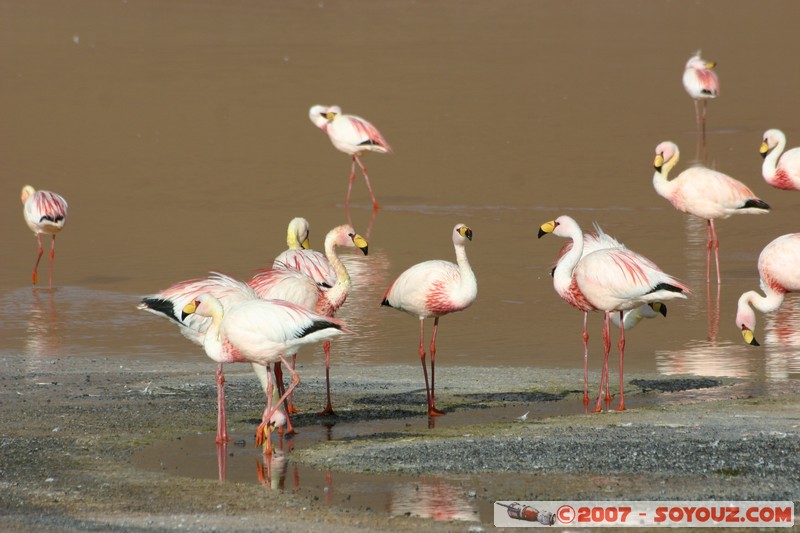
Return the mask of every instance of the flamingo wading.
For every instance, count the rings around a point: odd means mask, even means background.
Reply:
[[[429,260],[412,266],[397,277],[384,294],[382,304],[408,313],[420,319],[420,334],[418,351],[424,375],[429,416],[438,416],[446,413],[435,409],[435,369],[436,337],[440,317],[450,313],[464,310],[474,302],[477,296],[477,281],[468,261],[465,246],[467,242],[472,240],[473,232],[469,227],[463,224],[457,224],[452,231],[452,240],[455,250],[457,264],[441,260]],[[429,317],[435,318],[430,343],[431,378],[429,384],[424,345],[424,320]]]
[[[717,284],[721,283],[719,261],[719,242],[714,224],[715,219],[724,219],[736,214],[761,214],[769,212],[770,206],[755,195],[746,185],[723,173],[701,166],[694,166],[685,170],[672,180],[668,180],[668,175],[679,159],[679,150],[675,143],[665,141],[656,146],[656,156],[654,162],[655,172],[653,178],[653,184],[657,193],[666,199],[678,210],[706,220],[707,224],[707,281],[710,281],[710,253],[713,246],[716,264]]]
[[[760,147],[760,152],[764,159],[762,166],[762,176],[768,184],[779,189],[790,190],[800,190],[800,146],[784,152],[786,144],[785,134],[779,129],[770,129],[764,133],[762,143]]]
[[[702,59],[699,50],[687,61],[682,79],[685,90],[694,101],[696,123],[698,138],[698,143],[705,147],[707,102],[717,97],[720,89],[718,77],[712,69],[716,66],[716,62],[710,62]]]
[[[52,275],[55,252],[55,246],[56,234],[62,230],[67,220],[67,202],[62,196],[50,191],[38,191],[28,184],[22,188],[21,199],[24,206],[23,210],[24,218],[28,226],[36,236],[38,244],[38,253],[32,273],[32,282],[35,286],[38,282],[38,266],[43,254],[43,248],[41,238],[42,233],[52,235],[49,259],[49,285],[52,289]]]
[[[351,156],[352,162],[345,204],[345,209],[349,208],[351,192],[355,177],[355,166],[358,165],[365,180],[375,210],[379,209],[379,205],[373,192],[367,171],[360,158],[363,153],[368,151],[391,154],[392,150],[387,141],[376,127],[364,119],[358,116],[343,114],[339,106],[333,106],[313,105],[309,111],[309,118],[318,127],[327,133],[332,143],[336,149]]]
[[[754,335],[754,330],[756,323],[754,308],[763,313],[773,312],[781,307],[786,293],[800,291],[800,233],[793,233],[780,236],[768,244],[762,251],[758,260],[758,269],[761,288],[765,296],[760,295],[757,291],[748,291],[742,294],[738,301],[736,320],[736,326],[741,329],[745,342],[751,345],[758,346],[759,344]]]

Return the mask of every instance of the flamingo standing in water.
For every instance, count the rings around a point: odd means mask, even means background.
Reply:
[[[314,105],[309,112],[309,117],[314,124],[327,133],[334,147],[352,157],[351,173],[349,177],[345,208],[349,209],[350,196],[355,177],[355,164],[359,166],[372,199],[374,211],[380,208],[373,192],[367,172],[360,159],[361,154],[367,151],[392,154],[392,150],[387,141],[376,127],[361,117],[342,114],[340,106],[332,106]]]
[[[316,291],[312,291],[308,284],[296,286],[291,291],[300,291],[301,298],[316,298],[314,309],[319,314],[332,317],[344,303],[351,288],[351,280],[346,268],[336,253],[335,247],[358,247],[366,256],[368,252],[368,243],[364,238],[356,233],[352,226],[346,224],[333,229],[326,235],[325,244],[325,255],[336,275],[336,281],[330,289],[324,290],[318,287]],[[256,274],[248,283],[260,297],[276,298],[278,293],[273,291],[277,290],[284,291],[288,286],[276,288],[276,281],[281,280],[286,284],[291,283],[291,278],[273,273],[269,268]],[[325,352],[327,404],[323,411],[318,415],[331,415],[335,414],[332,407],[330,392],[330,343],[326,341],[323,346]],[[291,301],[303,305],[302,301],[295,301],[295,296],[285,295]]]
[[[324,288],[331,288],[336,282],[336,273],[327,257],[321,252],[311,249],[309,236],[310,226],[307,220],[301,217],[296,217],[290,221],[287,231],[287,241],[288,249],[277,256],[274,261],[272,267],[279,268],[297,270],[313,278],[316,283]]]
[[[68,204],[62,196],[50,191],[38,191],[28,184],[22,188],[21,200],[24,205],[23,214],[28,227],[35,233],[38,244],[38,255],[32,273],[32,282],[35,286],[38,281],[38,266],[43,254],[41,235],[43,233],[52,235],[50,254],[49,285],[52,289],[52,275],[55,252],[55,246],[56,234],[61,231],[66,222]]]
[[[272,376],[268,365],[280,361],[289,366],[282,354],[293,352],[303,345],[330,339],[346,331],[340,321],[311,313],[300,307],[285,301],[254,299],[232,305],[226,310],[217,298],[207,292],[183,307],[181,315],[182,320],[194,314],[211,319],[204,338],[203,347],[210,358],[221,363],[238,362],[248,362],[266,366],[268,377]],[[267,405],[256,435],[256,446],[266,442],[266,451],[271,453],[270,436],[273,429],[273,415],[277,412],[288,394],[300,383],[299,375],[292,369],[292,383],[273,408],[271,379],[268,385]]]
[[[571,270],[568,266],[575,256],[581,258],[595,251],[605,248],[625,248],[625,246],[602,230],[599,225],[595,224],[595,233],[583,233],[583,249],[582,253],[573,250],[573,241],[568,241],[561,249],[552,272],[554,288],[561,298],[569,304],[584,313],[583,328],[584,364],[584,393],[583,400],[584,404],[589,404],[588,387],[588,312],[597,310],[590,303],[570,289],[572,281]],[[644,304],[639,308],[626,311],[620,325],[620,318],[615,314],[612,319],[616,325],[625,329],[630,329],[644,318],[652,318],[661,314],[666,317],[666,306],[660,303]],[[547,233],[540,230],[539,239]]]
[[[420,319],[420,334],[418,351],[424,374],[429,416],[438,416],[446,413],[435,409],[435,368],[436,336],[440,317],[452,312],[463,311],[475,301],[477,294],[477,281],[468,261],[465,246],[467,242],[472,240],[473,231],[464,224],[457,224],[452,231],[452,239],[456,255],[457,264],[441,260],[430,260],[414,265],[398,276],[384,294],[382,304],[408,313]],[[424,318],[435,317],[430,344],[431,376],[429,387],[424,348]]]
[[[624,311],[636,308],[644,304],[686,297],[684,293],[688,288],[661,270],[649,259],[624,247],[602,248],[583,257],[584,240],[582,231],[574,219],[565,215],[540,225],[539,236],[551,233],[558,236],[571,239],[573,243],[572,249],[562,259],[558,268],[562,269],[558,276],[569,279],[568,297],[582,304],[583,308],[605,312],[603,337],[604,343],[604,361],[601,376],[601,386],[595,411],[600,411],[604,383],[608,378],[608,360],[610,349],[610,313],[618,312],[621,320]],[[625,341],[623,320],[620,330],[619,350],[620,398],[617,410],[625,410],[624,398],[623,367]]]
[[[720,88],[718,77],[712,69],[716,66],[716,62],[709,62],[701,58],[699,50],[687,61],[682,80],[685,89],[694,102],[698,137],[698,145],[705,147],[707,101],[718,97]]]
[[[721,284],[719,265],[719,242],[713,220],[720,218],[724,219],[736,214],[760,214],[769,212],[770,206],[759,198],[744,184],[725,174],[700,166],[689,167],[671,181],[666,177],[679,160],[679,149],[673,142],[665,141],[656,146],[656,155],[654,163],[655,171],[653,178],[653,184],[657,193],[668,200],[678,210],[707,220],[707,281],[710,281],[710,253],[713,245],[715,255],[717,278],[717,283]]]
[[[207,277],[179,282],[156,294],[144,297],[137,308],[171,319],[177,323],[183,336],[199,346],[204,346],[205,337],[211,322],[209,318],[196,314],[184,317],[181,312],[185,306],[199,298],[203,294],[211,294],[226,308],[245,301],[258,299],[258,295],[246,284],[223,274],[213,272]],[[223,362],[218,361],[215,377],[217,384],[218,417],[216,441],[219,445],[228,441],[225,403]],[[253,363],[253,367],[262,384],[263,391],[267,393],[269,378],[265,366]],[[275,424],[279,427],[283,424]]]
[[[779,189],[792,190],[800,190],[800,147],[794,148],[784,152],[786,145],[786,138],[784,133],[777,129],[770,129],[763,134],[763,141],[760,147],[760,152],[764,160],[762,167],[762,176],[767,183]]]
[[[752,306],[763,313],[773,312],[781,307],[786,293],[800,291],[800,233],[793,233],[781,236],[769,243],[762,251],[758,260],[758,268],[760,279],[760,285],[766,296],[761,296],[757,291],[749,291],[744,293],[739,297],[736,319],[736,326],[741,328],[745,342],[751,345],[760,346],[753,333],[756,323],[756,318]]]

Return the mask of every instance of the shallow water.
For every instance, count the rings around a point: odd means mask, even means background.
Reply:
[[[339,315],[355,333],[333,343],[334,364],[348,366],[417,361],[417,320],[378,305],[387,286],[407,266],[431,258],[454,259],[450,236],[453,225],[465,221],[475,232],[468,253],[479,282],[479,300],[466,312],[442,318],[438,339],[438,364],[510,366],[579,367],[581,363],[581,315],[556,296],[548,271],[562,243],[557,237],[535,238],[539,224],[568,213],[587,229],[593,222],[692,287],[690,299],[670,303],[668,317],[645,321],[627,335],[626,369],[727,376],[766,382],[800,377],[800,298],[790,295],[780,312],[758,318],[759,348],[745,346],[733,321],[738,294],[758,287],[756,260],[762,247],[781,234],[797,231],[800,194],[772,189],[760,177],[759,143],[766,128],[783,128],[791,146],[800,145],[800,70],[786,67],[785,59],[798,49],[793,23],[800,8],[789,0],[762,5],[744,1],[587,3],[575,1],[398,3],[394,2],[157,1],[17,2],[0,0],[0,106],[0,194],[6,207],[0,211],[5,246],[0,271],[0,353],[24,353],[35,364],[56,357],[204,360],[202,352],[179,336],[172,324],[134,309],[140,296],[214,269],[244,278],[284,250],[286,225],[294,215],[310,219],[313,246],[320,250],[327,230],[348,220],[343,203],[350,163],[307,118],[308,108],[315,103],[336,104],[377,124],[396,153],[364,156],[382,210],[373,214],[363,180],[356,178],[351,215],[357,230],[370,239],[369,257],[343,251],[354,289]],[[676,212],[652,187],[654,147],[671,139],[683,149],[679,171],[695,159],[694,106],[679,83],[683,65],[697,47],[718,64],[722,96],[709,105],[708,164],[743,181],[774,208],[766,217],[741,216],[718,222],[723,285],[706,285],[705,223]],[[36,242],[22,220],[18,191],[26,183],[61,193],[70,203],[69,222],[58,238],[53,289],[29,287]],[[599,368],[601,317],[591,316],[590,365]],[[308,349],[300,355],[311,365],[323,362],[322,349]],[[39,277],[46,281],[46,255]]]

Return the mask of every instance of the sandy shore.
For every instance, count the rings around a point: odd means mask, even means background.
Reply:
[[[565,405],[568,411],[578,405],[581,372],[533,369],[481,369],[443,366],[437,375],[437,397],[439,405],[466,422],[422,430],[400,424],[392,431],[320,443],[292,451],[292,461],[339,471],[481,476],[480,498],[491,501],[509,499],[716,499],[800,501],[800,382],[759,384],[702,378],[628,374],[624,413],[564,414],[552,406]],[[178,363],[103,359],[30,361],[6,355],[2,363],[0,462],[0,529],[14,531],[331,531],[392,531],[492,529],[491,524],[464,524],[327,506],[316,500],[268,489],[256,484],[190,478],[137,468],[132,457],[149,445],[215,429],[213,366],[205,361]],[[419,368],[410,366],[348,368],[335,375],[335,404],[340,414],[337,425],[423,415],[424,389],[420,390]],[[254,424],[264,406],[258,384],[245,367],[229,369],[229,416],[239,424]],[[304,381],[298,401],[310,410],[322,404],[323,382],[318,368],[301,368]],[[503,406],[521,414],[530,410],[527,420],[486,415]],[[313,422],[310,414],[297,417],[298,426]]]

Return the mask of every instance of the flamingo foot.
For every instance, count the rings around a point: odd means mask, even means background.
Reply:
[[[290,414],[297,414],[301,412],[301,411],[297,409],[291,404],[289,404],[289,405],[286,409],[286,411]]]
[[[255,439],[255,444],[257,448],[265,444],[267,445],[267,450],[271,452],[271,445],[270,432],[268,428],[268,423],[262,422],[258,427],[256,432]]]
[[[624,401],[620,401],[619,405],[613,410],[618,411],[623,411],[626,409],[624,403]]]
[[[334,417],[338,416],[334,411],[331,404],[328,404],[323,410],[315,414],[319,417],[324,417],[329,416]]]
[[[430,406],[428,412],[428,416],[430,417],[434,417],[443,416],[447,414],[446,412],[439,410],[432,406]]]
[[[32,284],[35,285],[38,283],[38,275],[36,271],[34,270],[32,274]]]
[[[583,402],[584,405],[588,405],[590,403],[590,399],[588,395],[588,393],[584,393]]]

